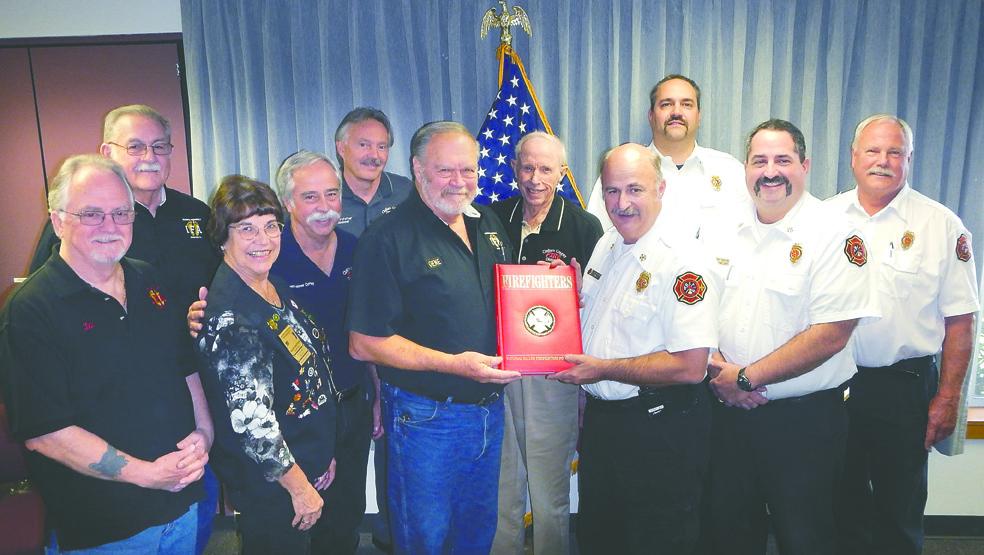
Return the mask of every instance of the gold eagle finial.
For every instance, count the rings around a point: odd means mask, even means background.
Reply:
[[[484,39],[489,30],[495,27],[501,27],[500,43],[503,45],[511,45],[512,37],[509,27],[519,25],[528,35],[532,36],[530,24],[527,14],[521,7],[514,6],[511,15],[504,0],[497,1],[502,7],[502,12],[497,16],[495,7],[491,8],[483,16],[481,28],[481,38]]]

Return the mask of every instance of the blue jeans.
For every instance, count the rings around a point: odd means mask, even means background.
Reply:
[[[503,433],[503,402],[501,397],[485,407],[430,400],[382,383],[382,399],[389,451],[388,470],[388,492],[394,551],[398,554],[418,554],[431,555],[440,553],[485,554],[490,551],[496,528],[499,468]]]
[[[46,549],[46,555],[57,555],[63,553],[67,555],[146,555],[156,553],[164,555],[177,554],[191,554],[195,553],[198,516],[198,503],[190,506],[188,511],[182,516],[168,524],[151,527],[127,539],[88,549],[68,551],[62,551],[58,549],[55,534],[52,535],[51,546]]]

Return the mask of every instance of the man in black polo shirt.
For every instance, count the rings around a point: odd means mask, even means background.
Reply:
[[[183,307],[171,301],[159,273],[147,263],[122,257],[132,241],[133,201],[122,167],[98,155],[70,157],[54,180],[48,197],[52,223],[62,240],[58,251],[11,295],[0,317],[0,381],[15,439],[27,442],[31,469],[44,501],[48,525],[54,531],[50,553],[107,546],[115,552],[156,553],[190,553],[195,549],[198,501],[205,495],[200,480],[213,436],[212,425],[182,323]]]
[[[143,105],[130,105],[117,108],[107,114],[104,121],[103,142],[99,150],[102,155],[115,161],[124,169],[135,200],[136,219],[133,225],[133,242],[126,256],[150,263],[162,274],[177,306],[189,306],[198,296],[198,289],[210,283],[221,258],[211,245],[204,232],[209,216],[209,207],[199,200],[166,186],[171,167],[172,149],[170,123],[153,109]],[[48,221],[31,261],[30,272],[37,270],[51,255],[59,240]]]
[[[570,470],[578,437],[578,388],[539,376],[526,376],[505,388],[505,429],[499,487],[499,515],[493,554],[513,554],[523,551],[524,523],[528,491],[534,520],[533,537],[534,552],[565,554],[569,552]],[[538,130],[523,136],[516,144],[516,158],[512,163],[521,194],[490,205],[506,229],[511,243],[516,246],[515,262],[522,264],[559,260],[568,265],[574,260],[586,263],[603,232],[598,218],[555,192],[567,166],[566,149],[559,138]]]
[[[501,359],[492,355],[496,350],[495,307],[493,265],[512,260],[511,248],[501,223],[489,209],[471,203],[477,192],[478,146],[466,127],[452,122],[432,122],[417,130],[410,147],[416,187],[407,200],[364,232],[356,251],[347,322],[353,357],[376,363],[382,386],[383,411],[388,440],[388,497],[395,553],[440,553],[447,547],[458,553],[488,553],[495,533],[498,475],[503,427],[502,385],[520,379],[520,373],[496,370]]]
[[[221,259],[204,233],[210,213],[208,206],[201,201],[165,185],[170,172],[172,151],[170,123],[149,106],[129,105],[113,109],[104,119],[103,142],[99,152],[105,157],[113,160],[123,168],[134,197],[135,220],[132,225],[132,243],[126,254],[131,258],[149,263],[159,272],[171,297],[166,299],[176,306],[187,307],[198,298],[199,288],[210,283]],[[218,499],[218,481],[209,467],[204,480],[208,494],[207,500],[200,505],[199,538],[196,553],[202,553],[209,537]],[[58,246],[59,240],[49,220],[42,233],[30,266],[31,273],[40,268]]]
[[[342,169],[342,194],[343,206],[338,228],[358,237],[376,219],[392,210],[405,199],[413,188],[411,181],[403,176],[384,171],[394,139],[390,121],[382,111],[369,107],[358,107],[349,112],[338,125],[335,135],[336,157]]]

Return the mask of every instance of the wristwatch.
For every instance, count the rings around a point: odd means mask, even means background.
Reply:
[[[745,375],[745,371],[747,367],[744,367],[739,370],[737,377],[737,385],[740,390],[747,392],[751,392],[756,391],[749,380]]]

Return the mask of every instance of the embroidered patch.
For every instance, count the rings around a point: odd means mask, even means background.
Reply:
[[[958,239],[956,247],[956,253],[958,260],[965,262],[971,258],[971,249],[969,240],[965,234],[961,234]]]
[[[860,267],[866,263],[867,259],[867,254],[865,246],[862,239],[858,235],[854,235],[846,240],[844,252],[850,262]]]
[[[677,277],[673,289],[678,301],[692,305],[704,299],[707,288],[701,275],[691,272],[687,272]]]
[[[439,258],[433,258],[426,261],[427,267],[432,269],[437,267],[441,265],[442,263],[441,259]]]
[[[914,241],[914,233],[908,230],[904,232],[904,233],[901,239],[901,245],[904,251],[905,250],[909,249],[912,245]]]
[[[199,223],[199,219],[185,219],[185,228],[186,232],[190,237],[195,238],[201,238],[203,234],[202,230]]]
[[[794,243],[790,251],[789,256],[790,262],[794,264],[797,263],[802,256],[803,252],[802,247],[799,243]]]
[[[158,308],[165,308],[166,300],[161,294],[158,288],[148,288],[148,293],[150,298]]]
[[[651,275],[649,272],[643,271],[640,275],[636,282],[636,288],[637,292],[641,292],[648,287],[651,279]]]

